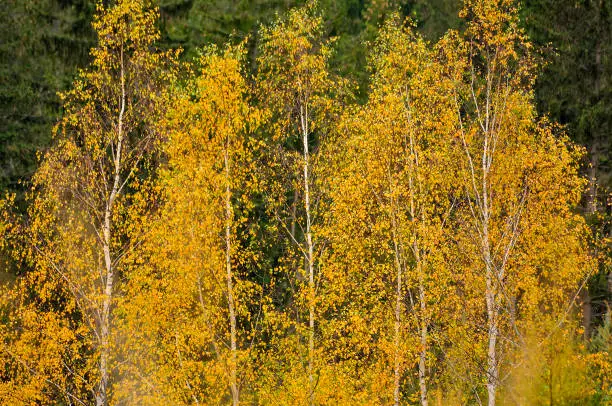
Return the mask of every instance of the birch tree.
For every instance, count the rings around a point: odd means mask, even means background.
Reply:
[[[261,55],[258,61],[259,72],[257,78],[261,102],[268,108],[271,114],[271,136],[269,142],[271,152],[268,162],[269,168],[277,173],[269,172],[268,200],[270,209],[292,250],[296,250],[303,259],[303,270],[297,270],[290,283],[299,286],[297,291],[307,310],[307,321],[306,326],[307,348],[308,404],[314,404],[317,375],[316,366],[317,283],[318,255],[322,247],[316,235],[317,211],[321,196],[316,184],[319,145],[324,142],[326,121],[331,108],[331,100],[327,96],[333,86],[327,67],[331,52],[330,44],[323,40],[323,27],[321,18],[317,16],[313,5],[290,12],[286,20],[281,20],[271,27],[262,29],[261,40]],[[292,192],[286,197],[285,187]]]
[[[354,348],[339,348],[333,353],[345,360],[356,351],[372,352],[381,360],[387,359],[390,371],[378,371],[374,378],[385,382],[389,391],[373,402],[399,404],[411,394],[402,389],[412,367],[417,371],[416,387],[420,404],[428,404],[428,386],[432,381],[429,357],[432,345],[430,328],[435,324],[437,334],[443,329],[445,317],[441,297],[449,294],[449,272],[446,262],[447,226],[453,203],[449,197],[454,174],[452,133],[455,128],[452,99],[452,82],[446,80],[432,50],[395,16],[382,27],[371,58],[371,69],[374,73],[368,102],[359,112],[350,111],[344,119],[334,153],[338,155],[329,171],[332,212],[327,216],[329,223],[325,230],[330,242],[330,253],[326,274],[330,281],[325,293],[330,295],[331,318],[338,317],[329,333],[337,337],[338,325],[342,325],[343,334],[359,336],[359,343],[349,340]],[[339,291],[361,304],[363,308],[354,310]],[[353,318],[347,320],[344,315],[349,308]],[[388,302],[389,308],[377,306],[380,301]],[[365,343],[374,341],[374,346],[365,350]],[[361,368],[376,368],[373,364],[364,363]],[[370,326],[370,333],[361,330],[360,326]],[[417,358],[416,366],[410,361]]]
[[[208,49],[197,63],[193,76],[177,96],[163,123],[169,135],[163,147],[167,160],[156,186],[161,204],[160,211],[150,218],[151,229],[134,265],[130,285],[133,296],[126,305],[126,330],[131,331],[135,353],[128,354],[132,368],[128,373],[130,382],[124,387],[124,396],[139,404],[147,403],[200,404],[248,402],[248,388],[253,378],[248,359],[257,324],[258,299],[261,295],[261,287],[246,278],[247,270],[254,266],[258,254],[250,250],[246,241],[249,237],[248,214],[254,208],[251,199],[256,180],[253,176],[253,155],[258,146],[249,135],[259,120],[257,111],[249,106],[246,81],[243,76],[244,48],[240,46],[224,50]]]
[[[463,14],[471,19],[466,34],[469,42],[467,67],[470,77],[466,92],[473,126],[466,130],[460,112],[459,119],[463,130],[460,134],[465,153],[468,201],[471,215],[470,225],[475,233],[484,269],[487,328],[487,352],[486,381],[488,405],[495,406],[497,389],[499,384],[499,369],[500,355],[498,345],[500,330],[500,307],[504,288],[503,283],[506,264],[518,236],[518,224],[521,215],[525,197],[520,190],[514,192],[519,196],[510,196],[515,203],[502,212],[502,218],[494,218],[494,212],[493,191],[496,186],[491,179],[498,161],[494,159],[495,153],[499,154],[498,145],[503,145],[500,138],[503,131],[508,132],[507,104],[512,91],[520,91],[520,72],[513,72],[513,67],[523,65],[527,60],[518,60],[517,42],[522,40],[517,24],[516,13],[511,2],[482,1],[466,3]],[[498,230],[493,228],[500,226],[503,238],[499,241],[492,241]],[[499,257],[494,254],[499,249],[503,252]],[[503,231],[504,224],[509,227]]]
[[[566,141],[556,140],[550,127],[536,118],[531,93],[534,77],[534,63],[528,41],[518,25],[517,5],[510,0],[488,1],[467,1],[461,15],[468,20],[464,43],[455,42],[457,60],[448,63],[465,72],[456,96],[456,115],[459,129],[458,138],[463,150],[462,160],[464,188],[463,206],[465,211],[458,235],[467,233],[464,242],[476,256],[469,260],[473,266],[480,266],[481,272],[473,281],[481,280],[486,313],[486,362],[483,368],[486,380],[487,404],[494,406],[502,383],[503,361],[524,344],[520,318],[527,321],[526,310],[530,302],[525,295],[527,280],[540,281],[552,292],[564,292],[569,298],[568,280],[578,288],[581,274],[579,262],[585,264],[582,225],[568,212],[575,203],[574,197],[581,184],[575,173],[576,156]],[[532,244],[550,244],[549,234],[537,234],[527,219],[537,222],[534,216],[551,216],[550,223],[559,225],[567,239],[566,259],[578,262],[567,265],[556,281],[544,282],[545,277],[517,259],[529,240]],[[555,300],[556,308],[546,313],[555,317],[565,317],[560,310],[560,302]],[[562,182],[554,181],[556,170],[564,170],[569,175]],[[532,254],[529,261],[540,262],[544,252]],[[545,184],[550,188],[550,195],[543,197],[540,187]],[[548,163],[555,152],[560,157],[555,164]],[[549,263],[563,262],[563,256],[557,256]]]
[[[57,127],[53,146],[44,156],[40,167],[34,177],[27,223],[23,229],[24,246],[22,254],[32,269],[21,282],[18,297],[28,316],[20,320],[22,334],[15,337],[13,343],[14,359],[22,365],[22,372],[36,380],[44,377],[42,391],[59,392],[67,403],[107,405],[111,401],[116,370],[113,358],[116,347],[113,316],[117,296],[121,289],[124,255],[139,241],[128,237],[131,195],[140,180],[150,175],[146,164],[154,154],[155,142],[159,136],[153,123],[166,98],[165,87],[171,78],[173,55],[155,51],[153,44],[159,36],[155,26],[157,11],[146,7],[143,1],[124,0],[105,7],[99,3],[93,26],[98,35],[98,45],[90,52],[93,60],[89,68],[81,72],[70,91],[62,95],[65,113]],[[29,346],[35,346],[63,325],[65,339],[59,347],[37,355],[19,355]],[[42,366],[54,356],[60,364],[51,372]],[[42,325],[32,324],[34,315],[50,322]],[[40,329],[38,334],[29,329]]]

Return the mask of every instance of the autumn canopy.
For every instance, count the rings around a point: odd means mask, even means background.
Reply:
[[[578,298],[596,264],[587,223],[576,209],[586,184],[578,173],[583,150],[570,142],[558,125],[536,114],[533,92],[539,58],[518,23],[518,7],[512,0],[466,0],[461,13],[465,28],[448,32],[435,44],[425,40],[397,14],[389,15],[368,47],[369,87],[361,99],[355,84],[329,65],[336,44],[327,38],[316,4],[295,9],[259,30],[257,39],[231,40],[225,48],[203,44],[198,56],[186,63],[179,51],[156,48],[158,11],[145,0],[121,0],[99,3],[93,25],[98,37],[91,63],[62,96],[63,114],[55,129],[53,146],[41,157],[23,215],[13,208],[11,195],[0,204],[2,248],[21,269],[15,282],[0,286],[0,403],[4,405],[258,405],[463,405],[605,404],[612,401],[612,363],[607,351],[588,352],[582,342]]]

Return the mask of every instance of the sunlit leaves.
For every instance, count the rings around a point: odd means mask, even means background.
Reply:
[[[125,0],[108,7],[99,6],[94,26],[99,36],[92,63],[63,96],[65,114],[56,129],[54,146],[45,154],[36,175],[25,222],[11,214],[11,197],[0,205],[0,245],[23,269],[1,298],[0,398],[4,403],[193,404],[383,404],[496,402],[542,403],[542,388],[549,388],[558,399],[609,397],[608,330],[600,330],[594,343],[601,352],[591,355],[577,339],[573,319],[579,290],[591,269],[584,220],[575,212],[584,184],[577,171],[582,151],[571,144],[556,125],[536,116],[531,93],[534,74],[529,43],[518,27],[515,2],[507,0],[469,0],[465,4],[466,31],[448,33],[434,45],[415,34],[410,24],[393,15],[382,25],[370,51],[370,89],[364,105],[353,103],[350,84],[328,68],[334,42],[325,38],[324,23],[313,4],[293,11],[260,32],[255,73],[245,69],[246,44],[203,48],[197,60],[178,66],[175,53],[155,51],[157,13],[140,0]],[[575,380],[568,371],[573,364],[581,371]]]

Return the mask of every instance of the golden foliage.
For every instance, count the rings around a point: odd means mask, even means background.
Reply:
[[[532,93],[535,70],[530,43],[518,25],[517,5],[511,0],[467,0],[461,15],[467,20],[464,32],[451,31],[432,45],[394,14],[381,27],[368,59],[372,82],[364,105],[353,102],[351,84],[330,71],[333,42],[325,40],[324,24],[314,4],[294,11],[261,31],[255,76],[246,70],[246,44],[204,48],[195,63],[178,65],[178,52],[155,51],[157,11],[141,0],[121,0],[108,7],[98,6],[94,27],[99,37],[90,65],[62,97],[66,112],[57,127],[54,146],[42,157],[24,219],[13,214],[11,196],[0,203],[0,247],[20,269],[16,282],[0,286],[0,403],[5,404],[271,404],[524,404],[609,402],[611,398],[610,323],[600,328],[589,349],[578,337],[576,303],[594,266],[585,221],[576,211],[585,184],[578,171],[583,150],[571,144],[559,127],[536,115]]]

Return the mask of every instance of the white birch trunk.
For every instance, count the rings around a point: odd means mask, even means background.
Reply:
[[[419,353],[418,376],[420,393],[421,405],[428,406],[426,377],[427,339],[428,333],[426,313],[427,309],[426,303],[424,279],[425,279],[419,242],[420,237],[418,227],[414,227],[413,231],[414,235],[413,250],[418,278],[419,302],[420,306],[419,321],[419,334],[421,348]],[[417,211],[417,205],[415,197],[416,188],[421,186],[418,178],[419,162],[412,130],[409,136],[411,158],[409,176],[410,204],[410,209],[411,221],[416,225]],[[408,111],[408,118],[411,119],[410,109]],[[421,221],[424,221],[423,214],[421,211]]]
[[[419,382],[421,402],[421,406],[428,406],[427,389],[427,384],[426,379],[427,375],[426,370],[427,344],[428,331],[426,315],[426,310],[424,278],[420,255],[417,244],[415,243],[417,255],[416,262],[417,260],[417,271],[419,275],[419,290],[420,312],[420,340],[421,348],[419,356]]]
[[[236,322],[232,274],[231,257],[231,231],[233,216],[231,202],[230,169],[230,165],[228,153],[228,146],[226,141],[224,153],[224,162],[226,179],[225,198],[225,251],[226,269],[227,287],[228,307],[230,323],[230,382],[230,387],[233,406],[238,406],[240,394],[237,382],[237,354],[236,331]]]
[[[113,264],[111,251],[112,235],[112,219],[114,203],[120,191],[121,179],[123,140],[124,142],[123,122],[126,100],[123,49],[121,49],[120,68],[121,94],[120,109],[117,126],[117,145],[114,157],[114,171],[113,182],[110,194],[105,206],[103,230],[103,250],[106,276],[104,285],[102,309],[99,328],[100,346],[100,352],[99,371],[100,379],[96,393],[96,406],[104,406],[108,404],[109,378],[110,339],[111,321],[111,309],[113,300],[115,277],[115,270]]]
[[[484,142],[482,156],[482,174],[481,205],[480,209],[482,218],[482,251],[485,264],[485,270],[486,288],[485,295],[487,311],[488,335],[487,366],[487,382],[488,406],[495,406],[498,383],[499,372],[498,365],[497,342],[499,332],[498,327],[497,283],[497,276],[492,262],[490,237],[489,232],[491,203],[489,197],[489,180],[490,168],[492,160],[490,148],[491,148],[490,119],[490,101],[491,95],[490,91],[491,83],[491,79],[489,74],[487,74],[487,92],[484,131]]]
[[[309,136],[308,109],[306,103],[300,103],[300,120],[303,144],[303,176],[304,198],[306,221],[305,235],[306,239],[306,252],[305,271],[308,276],[308,303],[309,313],[308,336],[308,369],[309,391],[309,405],[314,404],[314,346],[315,324],[315,296],[314,263],[314,248],[311,228],[312,224],[310,201],[310,169]]]
[[[397,223],[395,215],[395,211],[391,214],[394,251],[394,256],[396,271],[396,287],[394,333],[394,381],[393,388],[394,406],[399,406],[400,402],[401,365],[401,356],[400,352],[401,334],[402,293],[403,273],[400,248],[397,233]],[[392,211],[394,211],[396,207],[392,207]]]

